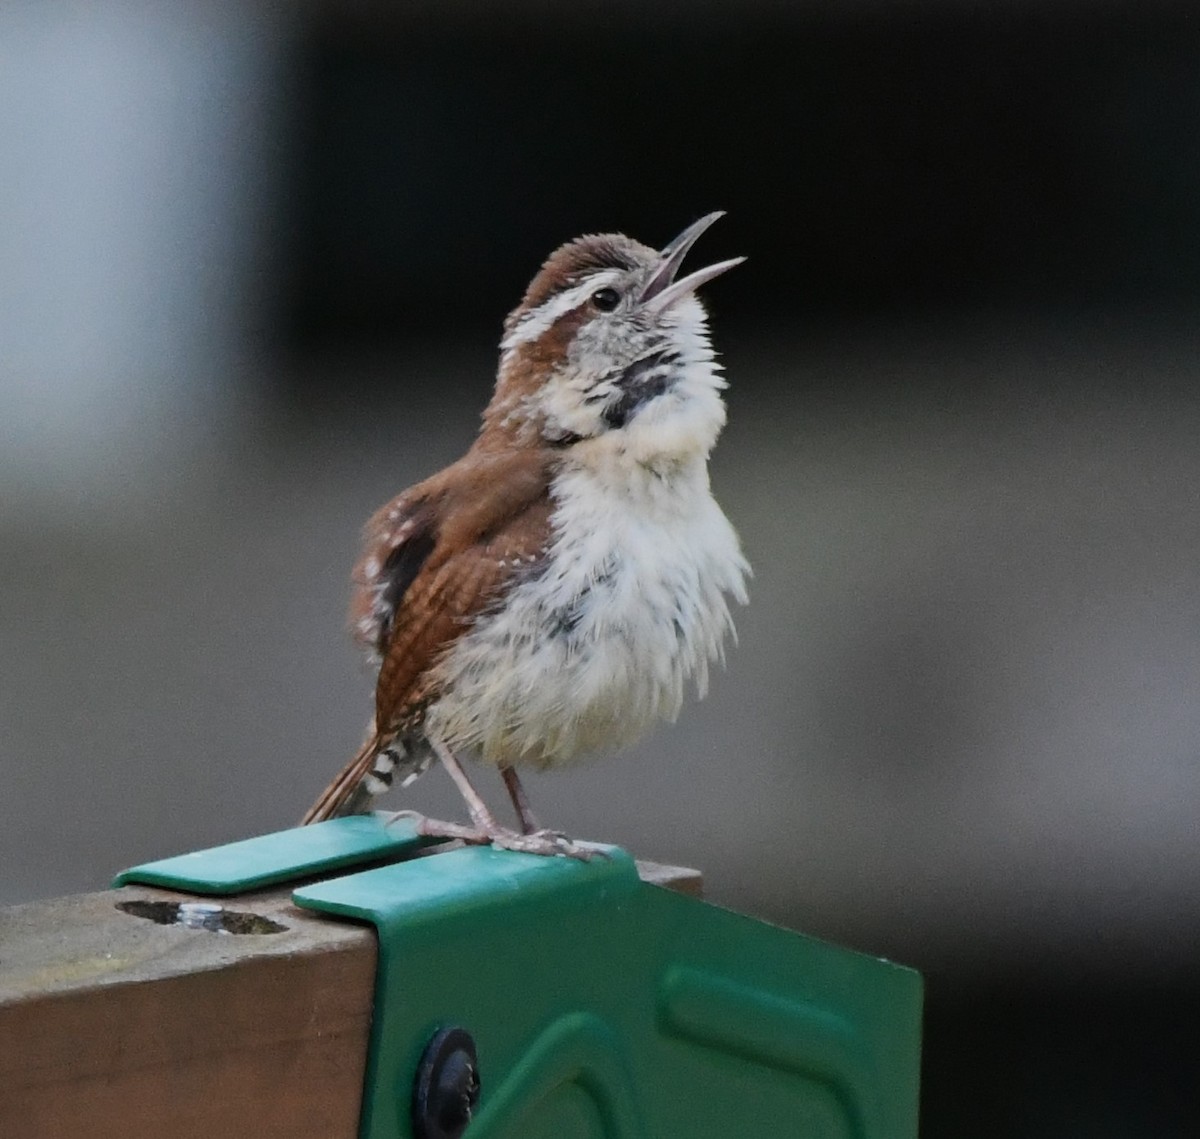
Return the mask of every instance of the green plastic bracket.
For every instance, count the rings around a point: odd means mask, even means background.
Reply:
[[[431,840],[416,835],[413,825],[402,819],[389,826],[377,815],[350,817],[269,834],[147,863],[123,872],[114,879],[113,886],[136,883],[160,886],[207,895],[235,894],[400,855],[428,844]]]
[[[474,1039],[483,1091],[466,1139],[727,1139],[731,1136],[794,1135],[814,1139],[916,1139],[922,983],[910,969],[832,946],[639,881],[634,861],[620,849],[587,863],[478,848],[451,850],[300,886],[292,895],[298,905],[375,924],[380,943],[375,1009],[360,1132],[363,1139],[410,1139],[414,1079],[429,1041],[444,1027],[462,1028]],[[161,866],[200,865],[200,883],[211,887],[216,877],[202,853],[128,872],[117,881],[163,881]],[[309,839],[288,831],[239,845],[261,855],[257,881],[279,881],[283,868],[262,879],[267,852]],[[327,829],[331,844],[346,827],[346,848],[358,850],[372,819],[346,819],[304,830]],[[195,882],[177,876],[165,884],[197,890]]]

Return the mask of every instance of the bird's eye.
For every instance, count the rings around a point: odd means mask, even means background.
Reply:
[[[620,294],[613,288],[606,287],[598,290],[593,294],[591,299],[596,308],[605,312],[613,311],[620,303]]]

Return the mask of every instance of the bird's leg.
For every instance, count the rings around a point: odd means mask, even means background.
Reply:
[[[585,860],[595,857],[610,857],[605,851],[587,847],[573,841],[563,832],[549,830],[541,826],[531,808],[524,788],[514,768],[510,766],[500,766],[500,773],[520,821],[523,837],[533,843],[545,844],[551,850]]]
[[[444,767],[455,783],[467,806],[472,822],[479,831],[489,836],[502,829],[470,781],[458,760],[449,747],[437,740],[431,740],[430,744]]]
[[[500,826],[477,792],[453,752],[442,741],[430,740],[430,745],[457,786],[468,808],[472,823],[471,827],[416,816],[415,822],[418,833],[429,836],[461,839],[470,843],[490,844],[498,848],[541,855],[558,855],[588,860],[604,852],[575,844],[564,836],[537,828],[520,785],[510,768],[503,769],[505,780],[521,818],[522,827],[533,827],[521,833]],[[412,812],[400,812],[396,817],[414,817]]]
[[[510,766],[501,766],[499,770],[521,825],[522,832],[527,835],[536,833],[543,829],[532,812],[526,793],[514,768]]]
[[[533,812],[524,788],[514,768],[510,766],[501,766],[499,770],[519,820],[523,835],[555,844],[578,851],[580,847],[569,839],[563,832],[550,830],[542,826]]]

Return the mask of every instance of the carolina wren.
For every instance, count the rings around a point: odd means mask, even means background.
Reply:
[[[354,575],[351,626],[378,665],[375,714],[365,744],[308,811],[305,823],[363,811],[397,779],[405,786],[438,759],[456,782],[470,811],[470,826],[417,817],[419,831],[543,854],[588,855],[589,850],[537,825],[515,768],[543,769],[630,743],[657,719],[675,720],[689,680],[703,696],[710,662],[720,658],[732,626],[726,596],[744,604],[747,566],[733,529],[711,494],[706,461],[725,421],[721,379],[696,289],[745,259],[725,260],[676,279],[686,253],[721,212],[699,219],[659,252],[620,234],[587,235],[561,246],[546,261],[505,323],[496,387],[475,442],[460,460],[389,501],[370,519]],[[500,826],[475,790],[457,758],[465,753],[498,767],[520,820],[520,831]]]

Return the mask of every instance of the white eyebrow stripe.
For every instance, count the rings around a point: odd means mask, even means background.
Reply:
[[[607,270],[591,274],[587,279],[570,289],[553,297],[525,315],[501,343],[501,348],[507,350],[538,338],[560,318],[581,304],[595,291],[620,280],[622,273],[618,270]]]

